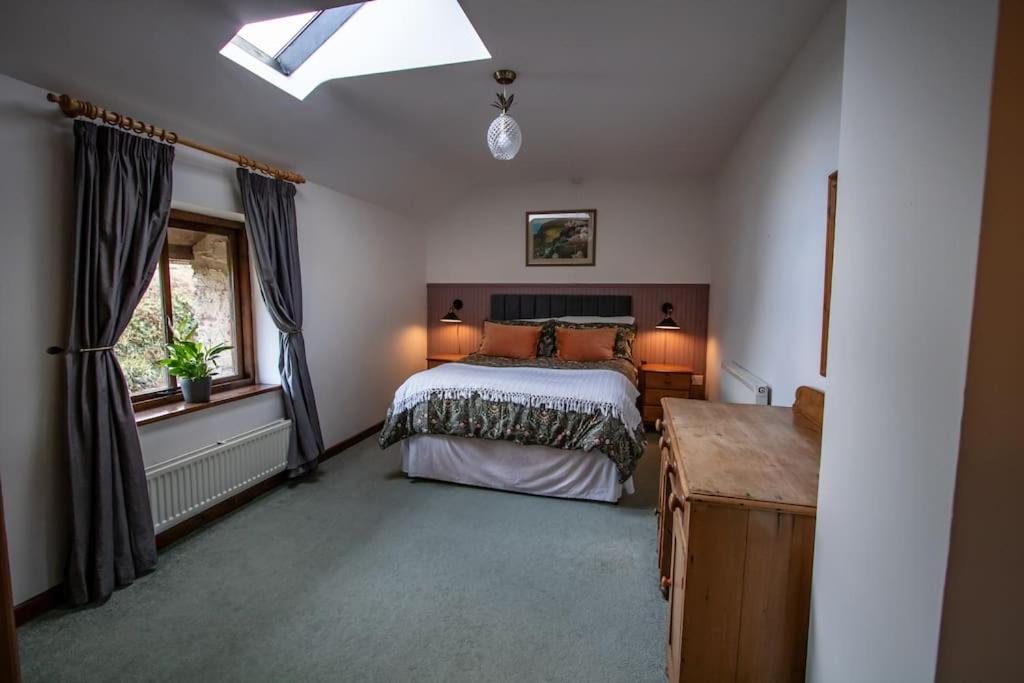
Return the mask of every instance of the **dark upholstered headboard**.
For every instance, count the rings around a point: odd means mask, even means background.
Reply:
[[[590,295],[568,294],[492,294],[490,302],[490,320],[507,320],[537,318],[552,318],[564,316],[632,316],[632,297],[628,295],[610,295],[598,294]]]

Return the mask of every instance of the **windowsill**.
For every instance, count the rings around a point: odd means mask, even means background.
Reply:
[[[142,426],[215,407],[254,396],[280,390],[280,385],[255,384],[233,389],[212,393],[210,403],[194,403],[190,404],[180,401],[142,410],[135,413],[135,419],[137,426]]]

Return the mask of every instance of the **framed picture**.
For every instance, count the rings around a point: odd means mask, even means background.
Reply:
[[[821,340],[820,365],[819,373],[822,377],[826,377],[829,336],[830,314],[830,302],[831,298],[834,248],[838,171],[834,171],[828,177],[828,187],[826,229],[826,245],[822,327]]]
[[[526,266],[558,266],[581,265],[593,266],[595,262],[596,224],[596,209],[564,211],[538,211],[526,213]]]

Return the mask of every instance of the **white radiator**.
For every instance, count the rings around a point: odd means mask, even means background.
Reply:
[[[722,362],[722,372],[720,378],[720,398],[722,402],[733,403],[763,405],[770,405],[770,387],[766,382],[739,364],[731,361]]]
[[[146,469],[147,481],[155,531],[158,533],[195,515],[217,503],[285,469],[292,421],[282,419],[218,443],[187,453]]]

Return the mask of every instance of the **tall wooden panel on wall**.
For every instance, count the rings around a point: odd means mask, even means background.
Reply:
[[[1020,515],[1014,503],[1024,486],[1024,431],[1021,427],[1020,387],[1024,381],[1024,358],[1019,351],[1024,334],[1024,309],[1017,299],[1024,290],[1024,270],[1019,259],[1024,252],[1024,233],[1021,229],[1020,198],[1021,159],[1024,154],[1024,88],[1024,2],[1000,2],[984,196],[960,442],[936,676],[936,682],[1024,680],[1024,658],[1020,654],[1021,614],[1024,610],[1024,587],[1021,582],[1021,568],[1024,564],[1024,537],[1020,532]]]
[[[705,374],[709,286],[705,284],[613,284],[609,285],[525,284],[432,283],[427,285],[427,304],[428,354],[471,352],[479,346],[483,322],[489,313],[491,294],[538,294],[549,293],[572,294],[614,294],[631,296],[638,332],[634,355],[637,362],[666,363],[689,366],[697,374]],[[673,317],[682,328],[678,331],[655,330],[655,326],[664,316],[660,308],[665,301],[674,305]],[[458,313],[464,322],[460,325],[440,323],[440,319],[448,310],[453,299],[461,299],[465,305]]]

